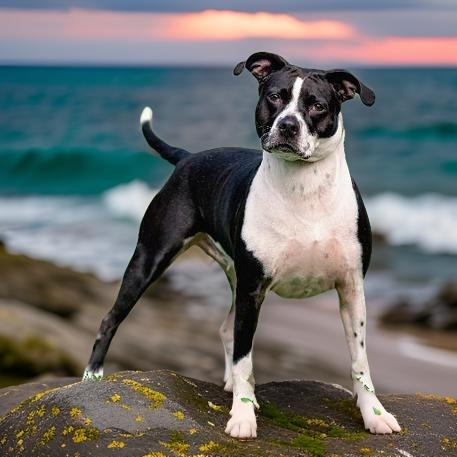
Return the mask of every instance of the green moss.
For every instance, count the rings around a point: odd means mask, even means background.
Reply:
[[[310,455],[318,457],[325,454],[325,440],[330,437],[337,438],[347,441],[357,441],[363,439],[369,435],[365,432],[358,432],[356,433],[347,431],[344,426],[327,422],[319,418],[309,418],[284,412],[274,405],[270,403],[266,403],[261,405],[260,414],[270,420],[276,426],[298,433],[298,436],[294,437],[290,443],[279,443],[285,445],[289,445],[306,449]]]
[[[318,418],[308,418],[301,416],[283,412],[273,404],[269,403],[264,403],[260,410],[260,414],[272,420],[277,425],[283,428],[297,432],[301,432],[305,430],[312,432],[324,434],[326,436],[339,438],[350,441],[362,439],[369,435],[365,432],[348,432],[345,427],[334,423],[330,423]]]
[[[80,368],[74,361],[70,359],[66,353],[60,350],[43,339],[36,336],[29,336],[20,340],[14,340],[4,336],[0,336],[0,372],[2,372],[2,376],[11,374],[15,377],[24,379],[38,375],[42,373],[55,372],[72,376],[79,375]]]
[[[291,441],[292,446],[302,449],[304,449],[313,457],[320,457],[325,455],[325,445],[323,441],[315,438],[304,435],[300,435],[295,438]]]
[[[328,406],[338,411],[345,413],[349,417],[358,422],[362,421],[361,413],[355,404],[354,400],[350,399],[335,400],[331,400],[327,398],[324,399]]]
[[[208,402],[203,395],[198,392],[198,386],[194,383],[189,381],[185,378],[178,376],[175,377],[176,387],[177,392],[179,392],[179,396],[189,403],[196,409],[201,412],[209,412],[209,407]]]

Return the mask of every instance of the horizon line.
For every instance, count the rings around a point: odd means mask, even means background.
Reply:
[[[192,62],[154,62],[156,63],[132,62],[100,62],[102,63],[95,62],[73,61],[64,62],[44,61],[46,62],[24,61],[0,60],[0,67],[4,68],[9,67],[62,68],[136,68],[140,69],[155,68],[160,68],[219,69],[234,68],[235,64],[230,64],[218,62],[214,63]],[[337,67],[342,65],[353,68],[364,69],[457,69],[457,65],[447,64],[434,64],[430,65],[424,64],[370,64],[358,62],[351,62],[341,63],[336,63]],[[309,67],[322,66],[329,66],[326,64],[309,62]],[[336,66],[329,64],[333,68]]]

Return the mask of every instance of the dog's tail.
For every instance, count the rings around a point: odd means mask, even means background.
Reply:
[[[175,165],[181,160],[190,155],[190,152],[183,149],[171,146],[156,136],[152,129],[153,110],[149,107],[145,107],[142,112],[140,121],[143,134],[148,144],[163,158],[172,164]]]

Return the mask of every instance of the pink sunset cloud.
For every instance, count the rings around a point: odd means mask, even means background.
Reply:
[[[354,36],[355,32],[350,26],[342,22],[332,20],[304,21],[287,14],[277,14],[262,12],[254,13],[208,10],[196,13],[133,13],[73,9],[69,11],[40,11],[4,10],[0,12],[0,36],[11,38],[23,38],[29,36],[44,38],[76,38],[82,40],[112,39],[145,40],[151,39],[168,40],[235,40],[251,38],[302,39],[345,39]]]
[[[341,43],[325,44],[315,49],[311,56],[309,52],[302,56],[299,48],[294,48],[293,55],[297,57],[311,57],[321,60],[328,60],[347,61],[357,63],[381,65],[457,65],[457,37],[395,37],[374,38],[367,37],[355,43]]]
[[[74,9],[63,11],[0,9],[0,39],[24,43],[52,42],[90,45],[117,43],[163,43],[163,54],[167,54],[167,43],[179,44],[198,43],[221,43],[221,52],[225,43],[251,40],[274,39],[285,55],[326,62],[344,62],[366,64],[399,65],[457,65],[457,36],[443,37],[409,37],[387,36],[375,38],[362,33],[353,26],[343,21],[322,18],[318,20],[303,20],[289,14],[208,10],[194,13],[153,13]]]
[[[287,14],[276,14],[264,12],[249,13],[233,11],[224,11],[209,10],[201,12],[175,15],[170,18],[166,35],[171,38],[180,39],[219,40],[234,40],[252,38],[299,39],[346,39],[355,36],[353,28],[343,22],[331,20],[304,21]]]

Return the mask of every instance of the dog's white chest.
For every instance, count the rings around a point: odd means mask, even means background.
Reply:
[[[294,165],[278,163],[287,168],[280,171],[271,169],[278,165],[277,159],[264,156],[264,161],[253,181],[246,204],[242,235],[247,247],[262,264],[266,275],[272,279],[271,289],[281,296],[291,298],[309,297],[333,288],[338,281],[344,280],[347,275],[360,268],[361,256],[361,249],[357,239],[357,218],[358,212],[356,199],[345,160],[340,163],[323,163],[323,161],[307,165],[299,173]]]

